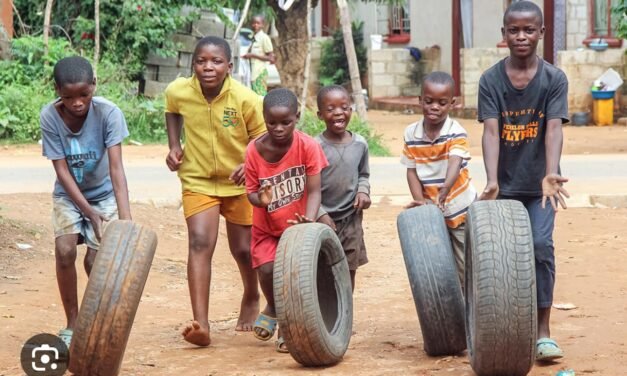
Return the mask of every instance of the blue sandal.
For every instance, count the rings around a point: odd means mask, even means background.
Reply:
[[[552,361],[563,357],[563,352],[554,340],[549,338],[544,337],[537,340],[536,345],[536,360],[541,361]]]
[[[253,328],[253,333],[256,338],[263,341],[267,341],[272,338],[276,329],[277,323],[277,319],[262,313],[260,313],[255,322]],[[267,334],[263,335],[258,333],[256,329],[262,329]]]
[[[73,334],[73,330],[68,328],[64,328],[66,329],[61,329],[58,334],[58,337],[64,342],[68,349],[68,351],[70,347]]]

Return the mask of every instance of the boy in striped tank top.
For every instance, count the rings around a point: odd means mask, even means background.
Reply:
[[[469,206],[476,198],[476,191],[472,184],[467,164],[470,158],[469,145],[465,129],[456,121],[447,116],[455,102],[454,95],[454,81],[449,74],[442,72],[432,72],[423,79],[420,100],[423,112],[423,119],[408,126],[404,134],[404,147],[401,163],[407,167],[407,180],[413,200],[405,207],[409,208],[427,204],[436,204],[443,212],[451,240],[460,280],[463,286],[464,264],[464,234],[466,213]]]

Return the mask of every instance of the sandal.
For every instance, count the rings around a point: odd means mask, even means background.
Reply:
[[[563,352],[554,340],[549,338],[539,338],[536,343],[536,361],[552,361],[563,357]]]
[[[280,353],[289,353],[289,351],[285,342],[284,338],[281,336],[277,338],[276,345],[276,351]]]
[[[73,334],[73,330],[68,328],[64,328],[66,329],[61,329],[58,334],[58,337],[64,342],[68,349],[69,350]]]
[[[277,319],[262,313],[260,313],[255,322],[253,328],[253,333],[256,338],[263,341],[267,341],[272,338],[276,329],[277,323]],[[256,329],[262,329],[267,334],[263,335],[258,333]]]

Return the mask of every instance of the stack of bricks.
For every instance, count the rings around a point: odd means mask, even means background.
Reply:
[[[368,94],[370,98],[409,96],[419,96],[419,85],[411,80],[411,73],[417,63],[407,48],[386,48],[378,50],[369,50],[368,64]],[[440,61],[440,51],[438,47],[421,50],[422,56],[420,62],[423,66],[423,73],[425,74],[438,69]]]
[[[143,94],[148,97],[154,97],[163,92],[168,84],[178,77],[187,77],[191,76],[192,56],[197,41],[204,36],[216,36],[224,38],[230,43],[232,51],[234,67],[237,67],[239,60],[239,44],[230,42],[233,36],[234,28],[228,27],[214,14],[204,10],[200,10],[200,19],[186,25],[179,30],[172,36],[172,40],[176,45],[176,55],[172,57],[163,57],[153,53],[150,53],[145,63]],[[232,10],[224,9],[226,15],[231,16]],[[185,8],[183,12],[190,12],[191,8]]]
[[[461,94],[464,108],[469,109],[477,109],[479,80],[483,72],[488,69],[502,59],[509,55],[509,50],[506,48],[498,48],[476,48],[462,49],[460,54],[461,62],[460,82]]]
[[[594,81],[600,77],[608,68],[612,68],[624,77],[626,72],[624,72],[625,62],[625,51],[622,49],[613,49],[611,48],[604,51],[595,51],[590,49],[558,51],[557,66],[565,72],[569,82],[569,94],[568,103],[570,112],[580,112],[591,111],[592,105],[591,87]]]

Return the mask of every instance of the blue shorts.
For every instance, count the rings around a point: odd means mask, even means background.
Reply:
[[[75,234],[79,234],[79,245],[83,239],[87,247],[95,250],[99,250],[99,243],[95,235],[91,222],[80,210],[71,199],[64,197],[53,197],[53,207],[52,220],[55,238],[65,235]],[[91,207],[104,216],[107,222],[118,218],[117,203],[114,195],[108,198],[98,202],[90,202]]]
[[[555,211],[548,200],[544,209],[542,207],[542,197],[532,196],[499,196],[499,199],[507,199],[516,200],[522,203],[528,211],[531,226],[534,245],[535,264],[536,274],[537,300],[538,308],[551,308],[553,300],[553,293],[555,282],[555,261],[553,237],[553,233],[555,217]]]

